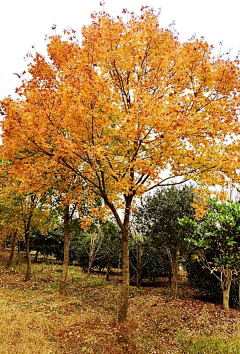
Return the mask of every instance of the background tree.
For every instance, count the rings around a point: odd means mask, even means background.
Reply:
[[[28,193],[20,191],[18,181],[13,179],[2,171],[2,175],[5,174],[5,179],[1,186],[0,193],[0,209],[1,223],[5,232],[10,233],[13,238],[11,253],[8,262],[8,267],[13,263],[14,252],[17,235],[23,235],[25,242],[26,255],[27,267],[25,279],[26,281],[30,279],[31,275],[31,263],[29,243],[30,233],[32,228],[36,227],[36,224],[42,230],[46,227],[46,223],[49,215],[48,207],[43,205],[41,202],[41,195],[33,193]]]
[[[220,281],[223,297],[223,308],[228,311],[229,307],[229,295],[232,279],[233,272],[237,272],[240,265],[240,206],[239,202],[220,203],[217,199],[211,199],[209,202],[208,212],[204,218],[198,222],[193,220],[183,219],[182,224],[189,223],[192,227],[194,231],[194,237],[187,239],[199,248],[198,254],[199,260],[203,265],[207,269]]]
[[[213,48],[203,40],[193,39],[182,44],[171,31],[160,28],[157,15],[152,9],[142,7],[140,16],[131,13],[127,22],[120,18],[114,19],[105,13],[93,14],[91,25],[83,27],[81,44],[77,41],[74,30],[66,31],[67,38],[52,36],[47,47],[48,58],[37,53],[28,69],[30,75],[24,79],[22,85],[18,90],[20,100],[5,99],[2,103],[2,111],[5,117],[3,124],[3,151],[13,163],[13,170],[24,177],[24,171],[31,169],[32,178],[40,173],[43,165],[54,171],[61,165],[87,183],[85,192],[91,198],[92,193],[102,198],[105,205],[114,216],[122,232],[123,277],[118,318],[121,323],[127,315],[129,292],[129,221],[134,199],[154,187],[183,182],[187,179],[194,179],[203,186],[227,183],[225,173],[234,182],[237,177],[236,156],[230,152],[236,149],[238,137],[239,79],[238,61],[213,57]],[[226,137],[235,132],[231,144],[225,144]],[[163,178],[161,173],[168,169],[168,177]],[[118,210],[123,209],[123,218]]]
[[[182,257],[187,254],[189,246],[185,239],[191,231],[179,224],[179,220],[185,216],[186,216],[193,220],[195,212],[192,206],[193,200],[193,187],[189,186],[185,186],[181,189],[175,187],[160,189],[156,193],[145,198],[137,212],[134,215],[136,225],[139,230],[150,238],[155,247],[162,248],[168,254],[170,267],[169,276],[174,295],[176,296],[177,292],[177,283],[179,263],[179,253]]]

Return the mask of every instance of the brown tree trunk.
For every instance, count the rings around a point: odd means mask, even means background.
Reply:
[[[6,251],[6,248],[7,238],[5,238],[2,244],[2,250],[5,251]]]
[[[118,315],[118,322],[121,323],[125,321],[127,317],[128,308],[129,302],[129,281],[130,277],[129,262],[129,223],[131,206],[132,196],[125,196],[126,204],[124,220],[122,231],[122,284],[120,296],[120,301]]]
[[[122,234],[122,255],[123,259],[122,260],[122,284],[120,296],[120,300],[118,316],[118,322],[121,323],[125,321],[127,317],[128,306],[129,302],[129,248],[128,231],[127,231]]]
[[[177,295],[177,287],[178,275],[178,271],[179,263],[178,265],[179,257],[179,252],[178,250],[174,248],[172,251],[172,282],[171,287],[172,285],[173,296],[176,297]]]
[[[37,250],[35,255],[34,262],[35,263],[37,263],[38,258],[39,250]]]
[[[13,263],[15,252],[15,248],[17,237],[17,232],[14,232],[13,237],[11,244],[11,252],[9,256],[9,258],[7,262],[6,267],[7,268],[11,267]]]
[[[26,253],[27,269],[26,273],[25,280],[26,281],[30,280],[31,276],[31,260],[30,256],[29,239],[29,227],[27,227],[27,229],[25,231],[25,239]]]
[[[110,252],[108,252],[107,255],[107,268],[106,277],[106,281],[109,281],[110,273]]]
[[[88,271],[88,274],[90,274],[92,268],[93,258],[93,252],[92,248],[90,248],[89,255]]]
[[[240,307],[240,278],[238,279],[239,283],[239,290],[238,288],[239,292],[239,304],[238,304]]]
[[[232,278],[232,271],[229,267],[227,264],[224,276],[224,280],[222,284],[223,298],[223,309],[228,311],[229,309],[229,296],[231,284]]]
[[[69,210],[69,206],[68,204],[65,208],[64,213],[64,259],[63,263],[62,274],[60,284],[60,294],[62,295],[66,295],[66,289],[68,273],[69,261],[69,225],[70,217]]]
[[[169,265],[168,276],[169,285],[173,286],[172,285],[172,281],[173,273],[172,268],[172,264],[170,261]]]
[[[137,274],[136,285],[138,289],[140,286],[141,277],[142,265],[142,261],[144,249],[142,245],[139,245],[137,248]]]
[[[129,280],[130,276],[129,265],[129,223],[131,210],[131,206],[133,195],[125,195],[125,210],[124,221],[123,224],[114,205],[109,200],[104,193],[104,201],[109,207],[112,211],[121,230],[122,234],[122,285],[121,289],[119,305],[118,314],[118,322],[121,323],[125,321],[127,317],[128,306],[129,300]],[[134,177],[133,172],[132,174],[132,180]]]

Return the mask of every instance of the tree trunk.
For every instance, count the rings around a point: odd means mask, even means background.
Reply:
[[[178,271],[179,263],[178,265],[179,257],[179,252],[178,250],[174,248],[172,251],[172,286],[173,296],[176,297],[177,295],[177,287],[178,275]]]
[[[118,322],[121,323],[125,321],[127,317],[128,308],[129,302],[129,281],[130,277],[129,260],[129,224],[131,208],[131,204],[133,196],[129,195],[125,197],[126,204],[125,209],[125,213],[123,225],[122,230],[122,284],[120,296],[120,301],[118,315]]]
[[[9,256],[8,263],[7,261],[6,268],[7,268],[11,267],[13,263],[15,251],[15,247],[17,238],[17,232],[14,232],[13,238],[11,244],[11,252]]]
[[[222,285],[223,297],[223,309],[228,311],[229,309],[229,296],[231,284],[232,278],[232,271],[229,267],[229,265],[227,265],[224,273],[224,280],[221,285]]]
[[[92,266],[93,260],[93,251],[91,247],[90,246],[89,257],[88,270],[88,274],[90,274]]]
[[[31,260],[30,256],[29,239],[29,227],[27,227],[27,229],[25,231],[25,239],[26,253],[27,269],[25,279],[25,281],[29,281],[31,277]]]
[[[128,234],[128,230],[125,232],[123,232],[122,237],[122,284],[120,296],[120,302],[118,316],[118,322],[121,323],[125,321],[127,317],[128,306],[129,302],[129,245]]]
[[[5,251],[6,251],[6,248],[7,238],[5,238],[2,244],[2,250]]]
[[[104,193],[104,200],[106,204],[112,211],[121,230],[122,234],[122,285],[121,289],[119,305],[118,314],[118,322],[121,323],[125,321],[127,317],[128,306],[129,300],[129,280],[130,276],[129,263],[129,223],[131,210],[131,206],[133,195],[125,195],[125,210],[124,221],[122,222],[115,207],[112,202],[111,203]],[[133,181],[134,176],[132,171],[131,174],[130,172]]]
[[[238,303],[239,301],[238,305],[240,306],[240,278],[238,279],[239,283],[239,300]]]
[[[110,252],[108,252],[107,255],[107,270],[106,277],[106,281],[109,281],[110,273]]]
[[[34,262],[35,263],[37,263],[38,258],[39,250],[37,250],[35,255]]]
[[[172,281],[173,273],[171,260],[169,264],[168,277],[169,285],[173,286],[172,285]]]
[[[136,285],[138,289],[140,286],[141,276],[142,266],[142,262],[143,254],[144,250],[143,245],[139,245],[137,248],[137,274]]]
[[[60,294],[62,295],[66,295],[66,289],[68,273],[69,261],[69,235],[69,225],[70,217],[69,210],[69,206],[68,204],[65,208],[64,213],[64,257],[62,273],[60,284]]]

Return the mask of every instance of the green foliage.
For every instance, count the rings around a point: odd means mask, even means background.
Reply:
[[[199,222],[195,220],[190,220],[186,217],[181,221],[181,225],[188,224],[193,228],[194,237],[186,239],[195,245],[199,249],[199,253],[202,258],[206,258],[207,252],[214,252],[213,263],[212,267],[213,271],[217,271],[223,266],[229,265],[232,270],[235,270],[240,264],[240,203],[229,201],[226,203],[221,203],[215,198],[209,200],[208,212],[204,218]]]
[[[217,300],[219,299],[219,288],[221,286],[222,291],[229,290],[229,286],[232,281],[232,276],[237,276],[240,266],[240,206],[239,202],[228,201],[227,203],[221,203],[215,198],[209,200],[208,212],[202,220],[198,221],[185,218],[181,220],[181,225],[189,225],[193,230],[193,236],[187,240],[196,247],[197,258],[201,265],[200,267],[193,263],[188,271],[190,282],[196,287],[200,289],[204,295],[205,291],[210,298],[214,295]],[[230,304],[239,304],[239,298],[236,283],[233,283],[230,289]],[[212,273],[219,282],[219,286],[216,284],[216,280],[211,280],[209,276]],[[199,270],[192,270],[198,266]],[[204,269],[200,270],[202,266]],[[207,268],[208,274],[206,273]]]
[[[185,186],[181,189],[175,187],[160,189],[154,195],[150,195],[143,199],[141,205],[133,216],[133,224],[130,243],[131,274],[136,275],[137,259],[136,255],[138,244],[142,244],[144,248],[142,270],[142,278],[154,280],[158,277],[168,275],[171,254],[173,249],[177,249],[181,252],[182,260],[188,254],[191,248],[188,243],[184,239],[188,234],[189,228],[179,224],[178,220],[187,215],[190,219],[194,217],[194,210],[191,206],[193,199],[193,186]]]
[[[150,244],[151,245],[146,245],[144,252],[143,261],[141,272],[141,279],[148,279],[154,282],[159,277],[168,276],[169,266],[169,259],[166,253],[163,249],[156,247]],[[134,245],[131,245],[130,250],[130,276],[135,278],[136,274],[137,261],[136,256],[136,249]]]
[[[89,230],[82,229],[78,218],[74,218],[70,223],[70,235],[69,258],[69,264],[78,263],[82,268],[87,269],[89,262],[89,255],[91,244],[91,237],[95,236],[98,237],[99,246],[96,250],[93,266],[98,268],[101,270],[106,267],[106,258],[109,254],[111,261],[111,265],[117,267],[121,250],[121,242],[119,230],[116,224],[110,221],[104,223],[92,223],[92,224]],[[32,230],[30,241],[30,248],[41,253],[43,255],[47,256],[53,254],[58,261],[63,261],[64,255],[64,237],[62,225],[59,222],[59,226],[51,229],[45,234],[42,233],[37,229]]]
[[[188,280],[189,285],[198,290],[197,297],[207,301],[215,302],[220,304],[222,301],[222,292],[221,285],[218,279],[211,274],[208,269],[203,267],[201,263],[195,260],[191,260],[193,261],[188,262],[186,267]],[[239,306],[239,278],[234,278],[231,284],[230,293],[230,306]]]

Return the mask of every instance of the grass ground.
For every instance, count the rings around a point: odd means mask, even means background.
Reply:
[[[233,309],[227,312],[222,310],[221,306],[193,299],[189,290],[184,283],[180,284],[180,295],[174,300],[164,278],[159,287],[146,287],[139,290],[134,287],[130,287],[130,301],[128,321],[122,325],[117,324],[116,319],[120,280],[119,276],[113,276],[108,283],[103,276],[92,274],[90,276],[82,272],[79,267],[70,267],[67,298],[60,296],[58,292],[58,285],[61,272],[61,266],[55,265],[33,264],[33,276],[31,281],[24,283],[24,275],[25,267],[21,264],[9,270],[5,270],[3,261],[0,267],[0,354],[53,354],[78,353],[93,354],[97,353],[112,354],[151,354],[160,353],[217,354],[228,353],[235,354],[240,353],[240,333],[239,310]]]

